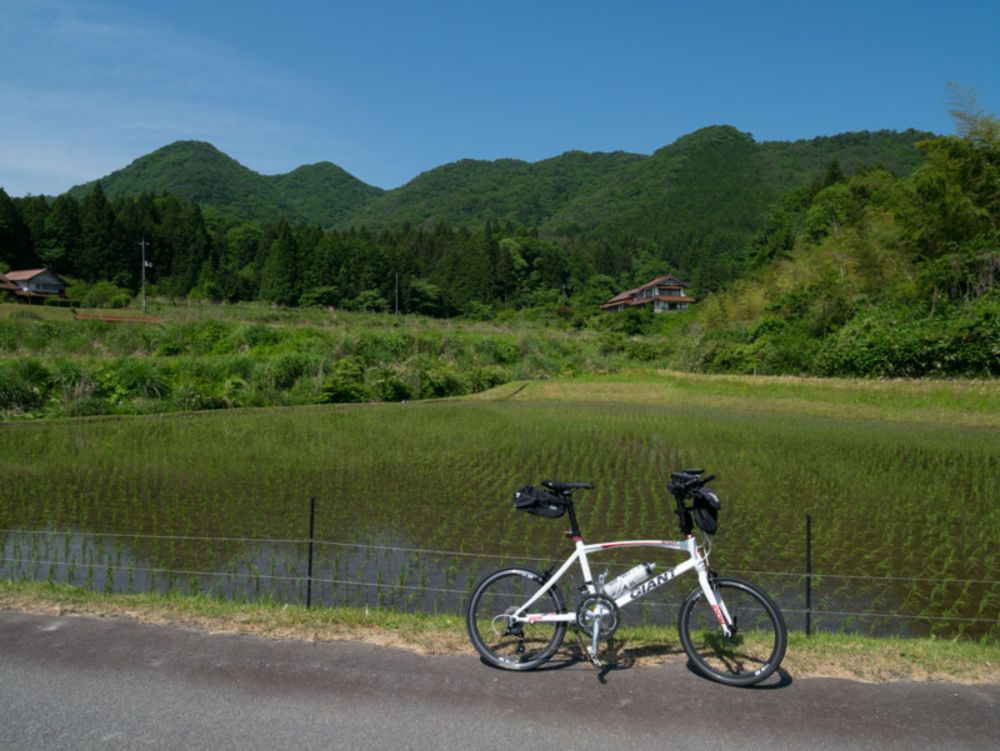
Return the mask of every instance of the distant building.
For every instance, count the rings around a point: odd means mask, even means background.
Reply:
[[[654,312],[658,313],[663,312],[685,310],[691,304],[695,302],[695,298],[688,296],[685,291],[688,285],[671,275],[663,275],[655,278],[640,287],[622,292],[612,298],[602,305],[602,309],[608,312],[619,312],[626,309],[651,305]]]
[[[2,293],[6,296],[14,294],[20,290],[19,286],[8,280],[6,276],[2,273],[0,273],[0,293]]]
[[[43,302],[46,298],[54,296],[64,298],[67,285],[59,276],[43,268],[37,269],[11,271],[4,273],[0,273],[0,293],[5,294],[8,298],[18,302],[37,303]]]

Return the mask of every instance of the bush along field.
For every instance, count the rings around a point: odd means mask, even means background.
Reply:
[[[665,346],[651,337],[632,336],[613,325],[601,332],[579,330],[568,324],[451,322],[421,317],[286,310],[263,305],[162,307],[146,322],[112,322],[72,317],[71,311],[0,305],[0,419],[154,413],[228,408],[381,401],[392,402],[466,395],[514,380],[600,372],[664,361]]]

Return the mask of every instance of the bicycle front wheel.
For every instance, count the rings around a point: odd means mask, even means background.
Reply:
[[[683,648],[696,669],[707,677],[727,685],[740,686],[754,685],[768,678],[781,664],[787,644],[787,629],[779,609],[767,595],[753,584],[734,578],[715,578],[712,584],[715,596],[732,632],[728,637],[724,634],[717,615],[707,601],[700,586],[691,593],[681,607],[678,628]]]
[[[540,665],[550,658],[560,646],[566,631],[566,622],[512,622],[510,616],[533,596],[544,584],[545,578],[537,572],[523,568],[506,568],[494,572],[483,579],[474,590],[467,607],[467,629],[473,645],[485,661],[497,667],[513,670],[529,670]],[[553,587],[531,607],[533,613],[564,613],[562,598],[557,589]]]

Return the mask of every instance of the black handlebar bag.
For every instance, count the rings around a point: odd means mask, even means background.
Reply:
[[[721,501],[715,492],[708,488],[702,488],[694,493],[693,500],[694,519],[699,528],[708,535],[714,535],[718,529],[718,512],[721,507]]]

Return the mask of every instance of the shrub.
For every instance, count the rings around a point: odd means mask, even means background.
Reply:
[[[640,339],[630,339],[625,343],[624,350],[626,357],[634,360],[647,361],[652,361],[658,358],[660,354],[654,343],[648,340]]]
[[[349,310],[363,312],[387,312],[389,309],[389,302],[376,290],[364,290],[355,297],[345,302],[344,307]]]
[[[484,391],[507,382],[510,380],[507,370],[501,367],[495,365],[491,365],[472,369],[469,374],[469,378],[470,386],[473,392],[477,392]]]
[[[331,307],[337,305],[340,300],[340,294],[338,288],[334,286],[322,286],[309,289],[301,294],[299,302],[300,306],[305,307]]]
[[[521,354],[517,341],[511,338],[492,336],[486,336],[477,340],[474,345],[475,352],[492,364],[503,365],[512,365],[520,358]]]
[[[977,376],[1000,376],[1000,293],[996,293],[959,308],[949,319],[940,334],[939,351],[939,367],[949,374]]]
[[[425,370],[421,373],[421,397],[426,398],[438,398],[450,396],[456,396],[468,393],[468,389],[460,374],[449,364],[441,364]]]
[[[10,362],[0,362],[0,409],[16,412],[31,412],[40,408],[44,403],[48,391],[49,373],[40,362],[32,358]]]
[[[599,352],[603,355],[607,355],[624,352],[627,342],[626,337],[622,334],[611,331],[605,331],[600,336]]]
[[[479,321],[486,321],[491,320],[494,316],[494,308],[490,305],[475,301],[470,301],[464,305],[464,317],[470,320]]]
[[[811,205],[807,211],[805,230],[814,239],[820,239],[831,231],[846,225],[853,203],[851,194],[847,186],[841,183],[836,183],[825,188],[816,195]]]
[[[380,332],[375,330],[366,330],[361,332],[354,349],[354,354],[365,363],[371,365],[380,363],[397,362],[404,360],[409,353],[413,346],[413,336],[409,332],[401,331]]]
[[[317,358],[306,353],[286,352],[271,357],[258,364],[254,369],[253,378],[256,383],[268,389],[284,390],[290,388],[301,376],[318,372],[320,362]]]
[[[914,320],[913,313],[887,307],[869,309],[857,315],[822,343],[817,364],[822,374],[877,377],[921,376],[932,369],[935,356],[927,336],[934,322]]]
[[[63,399],[64,403],[68,405],[79,400],[92,398],[100,386],[92,373],[79,361],[63,359],[57,359],[52,363],[49,378],[50,387]]]
[[[710,344],[703,354],[701,361],[701,369],[709,373],[723,373],[750,374],[755,371],[758,361],[758,354],[753,344],[748,344],[735,341],[717,341]]]
[[[76,285],[70,289],[72,296],[79,295],[80,302],[83,307],[94,308],[123,308],[128,306],[131,300],[131,294],[126,290],[110,282],[98,281],[88,287],[84,285]]]
[[[376,368],[369,372],[368,382],[371,393],[377,399],[382,401],[395,402],[409,400],[414,397],[414,390],[404,379],[401,374],[390,368]]]
[[[113,403],[120,403],[133,398],[161,399],[166,397],[170,391],[168,383],[156,362],[147,358],[133,358],[123,357],[111,361],[105,364],[97,376],[103,392]]]
[[[260,348],[265,348],[278,343],[280,336],[277,330],[270,326],[258,323],[240,325],[230,333],[216,342],[213,348],[213,352],[220,353],[244,352]]]
[[[325,403],[364,402],[370,398],[371,394],[365,383],[363,365],[359,358],[351,356],[341,359],[336,362],[328,379],[323,386],[320,400]]]

